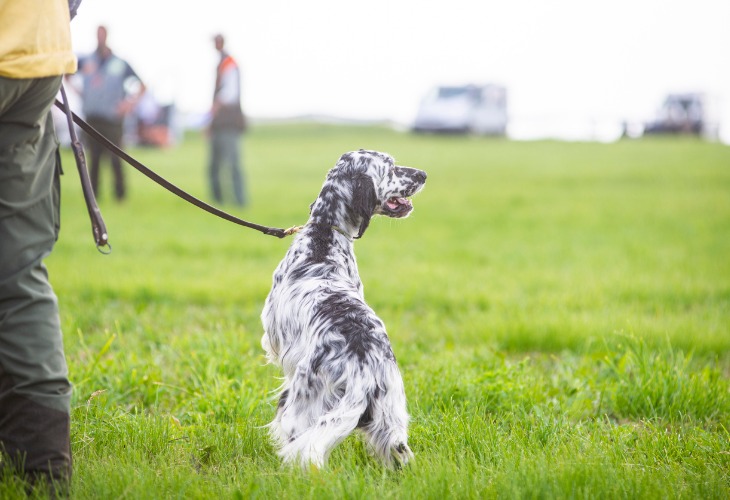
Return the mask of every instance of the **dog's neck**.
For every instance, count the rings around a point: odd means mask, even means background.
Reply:
[[[308,225],[313,225],[328,228],[341,234],[351,241],[361,236],[360,232],[363,222],[363,217],[354,210],[347,201],[347,197],[342,195],[335,187],[330,189],[324,189],[312,206]]]
[[[349,233],[346,230],[339,226],[334,224],[329,224],[322,222],[314,222],[310,220],[307,225],[313,226],[327,230],[336,232],[344,236],[348,241],[353,242],[357,237]]]

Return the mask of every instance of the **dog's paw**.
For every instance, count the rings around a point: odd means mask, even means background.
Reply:
[[[391,456],[393,465],[397,470],[405,466],[410,462],[414,460],[414,455],[408,445],[404,441],[403,443],[399,443],[391,448]]]

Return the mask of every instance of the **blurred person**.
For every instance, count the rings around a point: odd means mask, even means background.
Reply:
[[[135,109],[137,102],[145,92],[145,87],[138,75],[126,61],[114,54],[107,44],[108,31],[103,25],[97,28],[97,49],[90,55],[79,59],[79,72],[82,82],[80,93],[83,102],[82,109],[88,123],[112,142],[121,147],[123,143],[124,117]],[[93,190],[97,198],[99,197],[100,164],[102,156],[109,156],[114,177],[114,193],[117,201],[122,201],[126,196],[126,188],[124,174],[120,158],[107,151],[97,140],[87,136],[86,144],[90,153],[90,177]]]
[[[76,59],[71,46],[70,20],[81,0],[39,0],[30,4],[25,0],[2,0],[0,4],[0,155],[0,453],[0,472],[20,475],[33,484],[44,482],[52,486],[51,494],[65,494],[72,474],[70,435],[70,402],[72,391],[64,351],[57,299],[50,284],[43,261],[50,253],[58,236],[60,219],[60,162],[59,147],[50,110],[61,84],[62,75],[76,71]]]
[[[240,70],[236,62],[224,48],[225,41],[223,36],[219,34],[214,37],[215,48],[220,54],[220,60],[216,72],[216,77],[209,129],[210,150],[209,167],[209,180],[211,187],[213,199],[220,203],[224,202],[220,176],[222,169],[226,163],[230,169],[232,186],[236,204],[243,207],[247,202],[241,158],[241,138],[246,128],[245,118],[242,111],[240,90],[241,82]]]

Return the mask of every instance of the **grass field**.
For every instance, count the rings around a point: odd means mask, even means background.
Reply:
[[[282,467],[262,427],[273,417],[278,370],[264,364],[259,316],[274,269],[289,244],[212,217],[180,201],[129,168],[130,199],[122,205],[112,203],[107,181],[101,202],[114,252],[100,256],[94,247],[73,161],[66,152],[61,238],[47,263],[59,300],[74,393],[72,435],[75,464],[73,498],[730,498],[730,147],[688,139],[625,141],[612,144],[504,141],[478,138],[414,136],[382,128],[311,125],[279,125],[255,127],[244,144],[251,207],[231,212],[262,224],[285,227],[303,223],[326,173],[344,151],[361,148],[389,151],[401,163],[428,171],[428,187],[415,198],[415,213],[407,220],[376,219],[356,248],[367,299],[386,323],[404,377],[412,420],[410,441],[417,460],[403,471],[384,470],[369,456],[358,436],[349,437],[333,454],[327,470],[303,472]],[[133,150],[134,155],[177,184],[206,199],[204,138],[194,135],[172,150]],[[0,483],[0,497],[20,495],[20,486],[8,479]]]

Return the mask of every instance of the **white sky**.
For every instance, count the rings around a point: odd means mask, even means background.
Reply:
[[[227,48],[243,68],[243,106],[252,117],[286,117],[307,114],[323,114],[362,119],[390,119],[407,125],[413,118],[421,98],[431,86],[442,83],[499,83],[508,87],[509,115],[529,135],[531,128],[553,136],[569,134],[570,122],[597,123],[650,119],[667,92],[704,90],[718,98],[725,142],[730,142],[730,0],[505,0],[501,2],[478,0],[372,0],[357,2],[342,0],[187,1],[183,0],[84,0],[71,26],[76,51],[82,55],[95,49],[97,25],[109,27],[109,45],[117,54],[129,61],[158,99],[175,102],[184,111],[206,111],[211,98],[217,57],[211,37],[219,31],[225,35]]]

